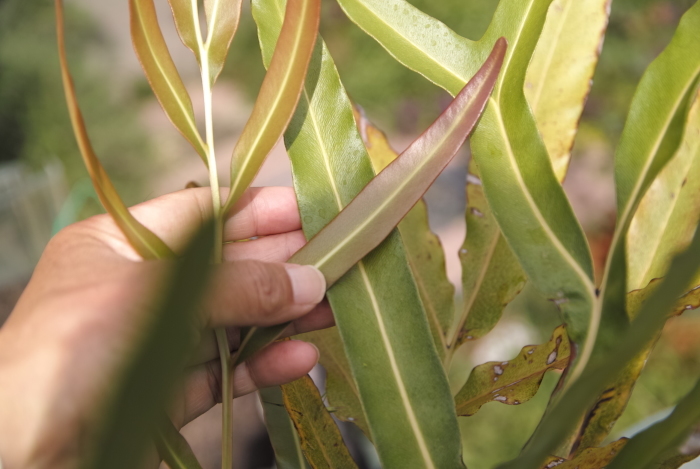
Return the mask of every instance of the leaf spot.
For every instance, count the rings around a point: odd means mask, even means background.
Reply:
[[[506,396],[499,396],[494,398],[495,401],[504,402],[508,401]]]
[[[484,216],[482,212],[476,208],[472,207],[470,210],[472,214],[478,217],[482,217]]]
[[[545,364],[550,365],[556,360],[557,356],[557,352],[555,349],[554,351],[550,353]]]
[[[503,369],[501,366],[497,365],[495,365],[494,368],[493,368],[496,375],[502,375],[503,373]]]
[[[481,180],[477,177],[472,174],[467,174],[467,178],[466,179],[467,183],[476,185],[481,186],[482,184]]]

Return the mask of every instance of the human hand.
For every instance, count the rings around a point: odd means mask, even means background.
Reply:
[[[51,240],[17,306],[0,333],[0,454],[7,469],[76,467],[99,422],[99,409],[126,355],[154,306],[154,294],[169,265],[165,262],[142,261],[108,215],[100,215],[68,227]],[[201,319],[201,342],[184,372],[183,387],[169,413],[178,428],[205,412],[220,400],[220,365],[212,327],[227,327],[230,345],[234,351],[238,341],[237,327],[266,326],[292,321],[286,336],[332,326],[331,309],[322,301],[326,287],[323,277],[315,268],[280,264],[305,244],[293,190],[286,188],[249,189],[224,226],[224,263],[216,268]],[[192,235],[211,214],[210,190],[202,188],[173,193],[132,208],[134,216],[166,242],[176,252],[181,252]],[[318,362],[318,352],[313,345],[298,341],[274,343],[235,369],[234,392],[237,397],[263,387],[286,383],[305,375]],[[233,242],[255,237],[259,239],[242,242]]]

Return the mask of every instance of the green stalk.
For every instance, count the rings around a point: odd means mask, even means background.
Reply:
[[[201,77],[203,92],[205,123],[206,154],[207,158],[212,199],[213,213],[215,222],[214,239],[214,263],[222,263],[223,233],[223,218],[214,142],[212,102],[212,81],[210,77],[209,48],[211,41],[213,27],[209,30],[206,42],[202,42],[202,34],[199,22],[199,6],[197,0],[192,0],[192,5],[195,21],[195,28],[201,62]],[[221,386],[222,404],[222,444],[221,467],[225,469],[231,468],[233,463],[233,422],[232,413],[233,393],[231,365],[231,357],[227,335],[225,328],[217,328],[215,332],[221,364],[222,376]]]

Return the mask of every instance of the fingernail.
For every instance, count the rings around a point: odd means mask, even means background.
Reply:
[[[325,297],[326,283],[324,276],[318,269],[312,266],[306,266],[291,264],[284,264],[290,279],[293,291],[294,298],[294,302],[301,305],[318,304]]]

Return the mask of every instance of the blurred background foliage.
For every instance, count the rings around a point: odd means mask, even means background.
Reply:
[[[574,151],[572,170],[565,186],[591,240],[595,258],[603,260],[614,220],[611,177],[613,151],[623,126],[634,89],[645,68],[667,44],[682,14],[695,0],[614,0],[605,45]],[[85,172],[70,127],[62,91],[55,44],[53,0],[0,0],[0,177],[7,166],[21,164],[29,171],[39,171],[58,160],[62,164],[67,191],[56,203],[65,207],[68,193],[84,190]],[[114,37],[107,34],[105,24],[116,19],[87,13],[77,2],[68,2],[68,49],[80,99],[96,151],[127,201],[133,203],[153,193],[152,179],[165,177],[172,148],[151,133],[154,101],[141,74],[121,73]],[[334,1],[324,0],[322,30],[351,98],[363,107],[371,119],[388,132],[393,141],[404,141],[420,132],[449,102],[449,96],[442,90],[394,61],[386,52],[348,20]],[[617,437],[639,422],[668,408],[689,389],[700,370],[700,317],[692,313],[670,321],[635,390],[629,407],[613,432]],[[482,469],[515,456],[538,420],[557,376],[547,375],[544,388],[534,400],[517,407],[489,403],[476,416],[460,419],[465,443],[465,457],[470,469]],[[508,360],[525,344],[545,342],[558,322],[555,307],[542,299],[532,288],[527,288],[506,310],[502,324],[485,338],[468,345],[460,355],[460,371],[450,374],[457,387],[465,380],[470,367],[488,360]],[[264,75],[254,23],[247,6],[223,79],[252,103]],[[495,0],[411,0],[415,6],[445,22],[458,33],[475,40],[483,34],[499,1]],[[449,182],[432,207],[455,204],[454,215],[464,208],[462,171],[459,177],[444,179]],[[4,254],[15,249],[4,228],[18,212],[0,209],[0,264]],[[8,294],[0,278],[0,323],[11,308],[19,288]],[[449,227],[464,222],[460,215],[435,226],[444,241]],[[189,434],[201,450],[211,438],[198,438],[194,428]],[[94,203],[73,216],[82,217],[98,210]],[[589,167],[594,160],[592,177],[580,178],[576,175]],[[579,198],[608,202],[576,205]],[[249,113],[249,106],[244,106],[234,114]],[[128,36],[127,23],[119,27]],[[168,138],[181,139],[171,132]],[[14,280],[22,284],[26,276]],[[171,18],[161,17],[164,24]]]

